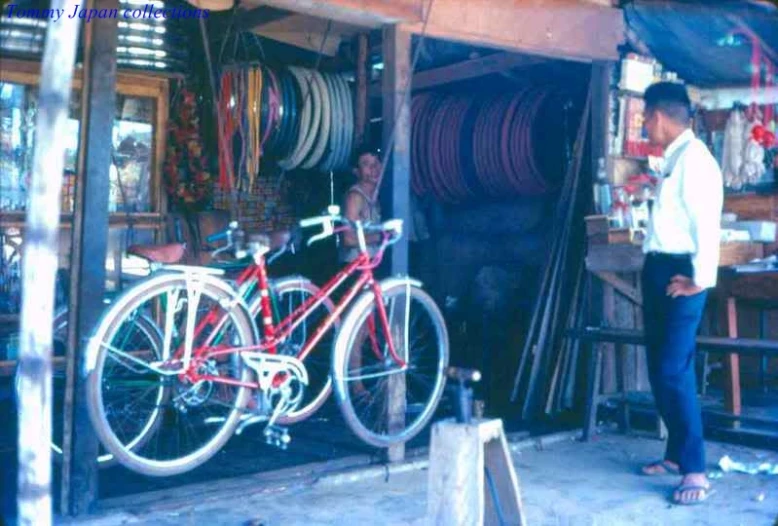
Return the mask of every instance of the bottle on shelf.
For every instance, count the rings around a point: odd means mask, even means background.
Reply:
[[[595,205],[597,213],[601,215],[610,215],[612,208],[612,198],[611,187],[607,177],[607,172],[605,166],[605,159],[601,156],[598,160],[598,168],[596,176],[596,180],[594,186],[594,193]]]

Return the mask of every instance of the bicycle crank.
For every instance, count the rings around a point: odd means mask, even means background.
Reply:
[[[240,434],[246,426],[265,421],[267,422],[264,433],[268,443],[285,449],[290,440],[287,429],[274,425],[278,418],[296,410],[302,401],[305,389],[309,382],[307,371],[302,362],[293,356],[289,356],[256,352],[245,352],[240,355],[246,364],[256,372],[259,389],[257,394],[258,406],[265,408],[272,408],[269,418],[266,411],[243,418],[235,434]]]

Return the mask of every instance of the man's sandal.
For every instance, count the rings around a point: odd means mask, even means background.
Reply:
[[[671,500],[678,505],[696,505],[704,502],[712,495],[713,491],[710,485],[689,484],[685,485],[682,484],[675,489]],[[699,497],[694,499],[684,501],[681,498],[684,493],[693,491],[697,491],[701,492]]]
[[[671,464],[666,460],[662,460],[643,466],[641,469],[642,474],[646,476],[652,476],[675,475],[680,474],[679,468]]]

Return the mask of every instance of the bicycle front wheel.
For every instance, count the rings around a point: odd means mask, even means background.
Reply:
[[[445,371],[448,365],[449,353],[448,337],[444,318],[433,299],[419,287],[407,281],[387,280],[381,284],[382,300],[379,304],[372,290],[360,296],[344,320],[336,345],[333,360],[333,373],[336,397],[345,420],[358,437],[370,445],[384,447],[406,442],[418,434],[428,423],[436,410],[445,386]],[[383,323],[382,309],[388,323]],[[392,349],[387,335],[391,335]]]

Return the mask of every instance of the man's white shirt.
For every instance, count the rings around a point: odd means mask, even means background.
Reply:
[[[691,254],[694,273],[693,282],[702,289],[716,286],[720,247],[721,229],[720,225],[723,202],[723,178],[719,165],[704,143],[696,138],[692,130],[688,128],[666,148],[664,154],[664,176],[659,181],[643,248],[644,252],[658,252],[676,254]]]

